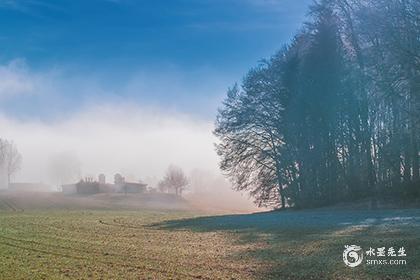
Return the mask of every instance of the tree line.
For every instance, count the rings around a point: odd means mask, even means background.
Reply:
[[[420,132],[420,0],[326,0],[313,3],[308,14],[308,20],[290,43],[249,71],[241,84],[230,88],[217,116],[215,134],[219,139],[216,149],[221,158],[221,168],[231,180],[236,190],[249,191],[258,205],[273,207],[316,207],[343,201],[370,197],[374,203],[380,197],[420,198],[419,162]]]

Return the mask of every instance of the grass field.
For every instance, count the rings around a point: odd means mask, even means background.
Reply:
[[[0,279],[232,279],[420,279],[420,210],[336,211],[329,210],[272,212],[266,213],[235,215],[207,216],[203,213],[181,210],[63,210],[57,209],[47,210],[33,209],[22,211],[0,211]],[[368,247],[405,247],[407,252],[407,265],[361,265],[355,268],[347,268],[342,261],[343,246],[353,244]]]

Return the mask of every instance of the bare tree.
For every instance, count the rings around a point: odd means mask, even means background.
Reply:
[[[5,156],[6,150],[7,140],[3,139],[0,138],[0,166],[4,166],[5,160]]]
[[[5,162],[5,157],[6,143],[7,143],[5,139],[1,139],[0,137],[0,180],[0,186],[1,186],[6,183],[7,180],[6,179]]]
[[[160,181],[158,185],[160,190],[168,190],[173,189],[175,192],[175,194],[180,196],[182,195],[182,191],[186,188],[189,183],[187,178],[182,169],[176,166],[169,166],[164,177],[162,181]]]
[[[22,161],[22,157],[17,148],[14,142],[8,142],[6,139],[5,143],[2,143],[2,156],[7,176],[7,184],[10,185],[11,177],[14,174],[20,169]]]
[[[159,191],[163,193],[167,193],[168,191],[168,186],[166,181],[164,180],[162,180],[158,182],[158,187]]]

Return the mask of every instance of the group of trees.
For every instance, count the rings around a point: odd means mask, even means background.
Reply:
[[[170,166],[169,166],[162,180],[158,182],[158,187],[160,192],[173,192],[177,195],[180,196],[182,195],[182,191],[186,188],[189,183],[188,179],[181,168],[172,165]]]
[[[17,148],[14,142],[3,139],[0,138],[0,167],[2,171],[1,173],[5,175],[7,179],[7,184],[9,185],[11,180],[11,176],[19,170],[21,165],[22,159],[22,157]]]
[[[324,0],[313,4],[310,9],[310,19],[290,43],[268,60],[263,61],[259,66],[249,71],[240,87],[236,85],[230,89],[217,118],[215,132],[220,141],[216,146],[221,159],[221,168],[231,179],[235,189],[249,191],[259,205],[277,207],[315,207],[340,201],[371,197],[373,202],[381,195],[420,197],[419,161],[420,135],[420,0]]]

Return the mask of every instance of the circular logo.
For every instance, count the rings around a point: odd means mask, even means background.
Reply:
[[[356,245],[346,245],[343,254],[343,260],[346,265],[350,267],[355,267],[361,264],[363,260],[363,252],[361,247]]]

